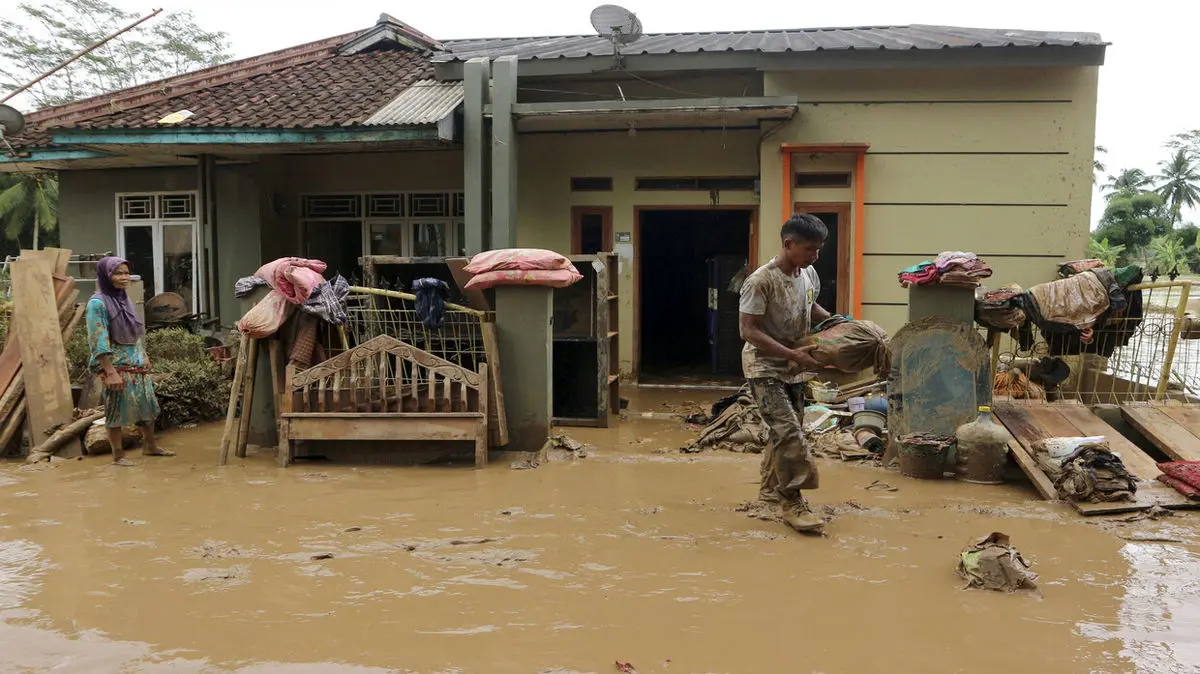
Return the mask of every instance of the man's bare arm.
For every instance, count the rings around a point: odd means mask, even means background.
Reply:
[[[820,305],[814,302],[811,312],[811,322],[814,327],[832,316],[830,312]]]
[[[784,346],[762,330],[761,323],[762,317],[758,315],[739,313],[741,333],[744,339],[755,347],[766,357],[778,358],[798,363],[801,367],[814,368],[818,366],[808,353],[814,346],[802,347],[794,350]]]

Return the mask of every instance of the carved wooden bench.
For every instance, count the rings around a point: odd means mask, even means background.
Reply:
[[[282,413],[279,418],[279,464],[284,467],[294,460],[297,440],[399,441],[403,440],[474,441],[476,468],[487,464],[488,440],[488,371],[486,363],[473,372],[385,334],[304,370],[288,366]]]

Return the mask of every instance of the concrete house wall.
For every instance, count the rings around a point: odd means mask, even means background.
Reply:
[[[988,286],[1018,283],[1024,287],[1051,279],[1057,262],[1085,256],[1089,229],[1098,67],[976,70],[767,72],[764,76],[766,95],[795,94],[803,103],[796,118],[763,145],[762,166],[764,224],[781,213],[781,158],[777,143],[870,143],[865,166],[865,212],[861,279],[864,316],[893,332],[904,323],[908,293],[895,282],[897,271],[945,250],[970,250],[985,256],[995,273]],[[809,190],[795,189],[791,201],[824,201]],[[772,255],[775,240],[760,237],[760,258]],[[807,170],[799,156],[793,160],[793,170]],[[853,202],[848,189],[834,200]]]

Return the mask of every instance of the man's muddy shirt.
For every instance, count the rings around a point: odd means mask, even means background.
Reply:
[[[820,290],[820,281],[813,266],[803,269],[795,276],[789,276],[780,270],[773,259],[749,275],[741,288],[739,309],[740,313],[761,316],[760,326],[763,332],[787,348],[796,348],[810,331],[812,306]],[[798,383],[807,379],[799,366],[788,360],[764,356],[750,343],[746,341],[742,353],[743,374],[747,379],[774,378],[787,383]]]

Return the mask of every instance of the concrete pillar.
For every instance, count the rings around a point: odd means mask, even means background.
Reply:
[[[484,106],[490,102],[490,61],[485,58],[475,58],[467,61],[464,67],[464,182],[466,253],[470,256],[488,249],[490,241],[490,224],[488,217],[490,173],[489,161],[491,156],[487,125],[484,116]]]
[[[553,337],[552,332],[553,288],[540,286],[496,286],[495,292],[496,325],[509,434],[508,451],[535,451],[541,448],[550,434],[552,411],[552,359]]]
[[[218,246],[216,192],[216,170],[215,157],[209,154],[205,154],[198,157],[198,192],[201,229],[199,238],[200,244],[197,251],[197,259],[204,272],[196,270],[194,282],[200,283],[200,300],[201,310],[205,311],[212,317],[220,317],[220,297],[217,252]]]
[[[491,248],[496,249],[516,247],[517,183],[518,177],[517,154],[517,137],[512,108],[517,100],[517,70],[518,62],[516,56],[505,56],[496,60],[493,67],[492,126],[492,233]]]

